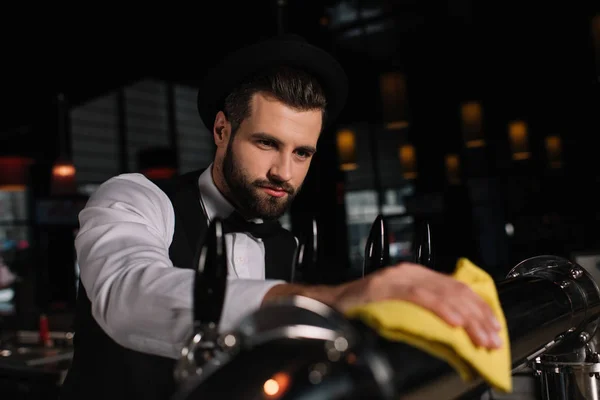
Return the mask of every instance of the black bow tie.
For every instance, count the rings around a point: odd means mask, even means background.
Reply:
[[[223,225],[224,233],[243,232],[249,233],[253,236],[259,238],[265,238],[277,234],[281,226],[278,220],[266,220],[261,223],[257,223],[246,220],[238,211],[234,211],[230,216],[223,220]]]

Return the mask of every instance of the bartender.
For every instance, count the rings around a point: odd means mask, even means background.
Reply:
[[[168,399],[176,389],[173,374],[175,361],[192,333],[192,296],[195,273],[194,246],[214,217],[225,220],[229,277],[220,324],[221,331],[234,328],[241,318],[280,296],[302,295],[324,302],[342,311],[366,302],[392,298],[410,301],[427,308],[451,324],[464,327],[475,343],[491,348],[501,346],[497,333],[500,327],[486,303],[466,286],[448,276],[419,265],[405,262],[379,270],[361,279],[338,285],[307,285],[286,283],[297,243],[294,236],[277,222],[300,190],[316,151],[319,136],[335,119],[344,106],[348,89],[346,75],[339,64],[331,55],[294,35],[285,35],[248,46],[229,55],[207,74],[198,93],[198,112],[214,138],[217,150],[208,168],[183,175],[173,192],[164,191],[141,174],[133,173],[119,175],[103,183],[91,197],[79,216],[80,228],[75,244],[81,275],[77,309],[73,364],[63,385],[62,399],[140,399],[149,400]]]

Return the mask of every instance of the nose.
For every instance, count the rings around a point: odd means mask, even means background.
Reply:
[[[269,177],[274,180],[282,182],[288,182],[292,177],[292,162],[293,162],[291,154],[287,154],[282,152],[278,156],[274,161],[269,172]]]

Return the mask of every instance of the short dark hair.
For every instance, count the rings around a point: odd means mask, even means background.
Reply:
[[[232,136],[236,132],[243,120],[251,114],[250,104],[251,98],[255,93],[262,92],[274,97],[288,106],[300,110],[311,110],[320,109],[323,113],[323,126],[326,118],[325,112],[327,103],[324,90],[316,78],[304,70],[288,66],[277,66],[254,76],[240,85],[226,97],[224,104],[224,113],[232,125]]]

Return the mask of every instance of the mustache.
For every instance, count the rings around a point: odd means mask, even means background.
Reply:
[[[287,192],[289,194],[293,194],[295,190],[292,186],[287,183],[283,182],[279,182],[279,183],[266,180],[258,180],[254,182],[254,186],[272,189],[274,190],[278,190]]]

